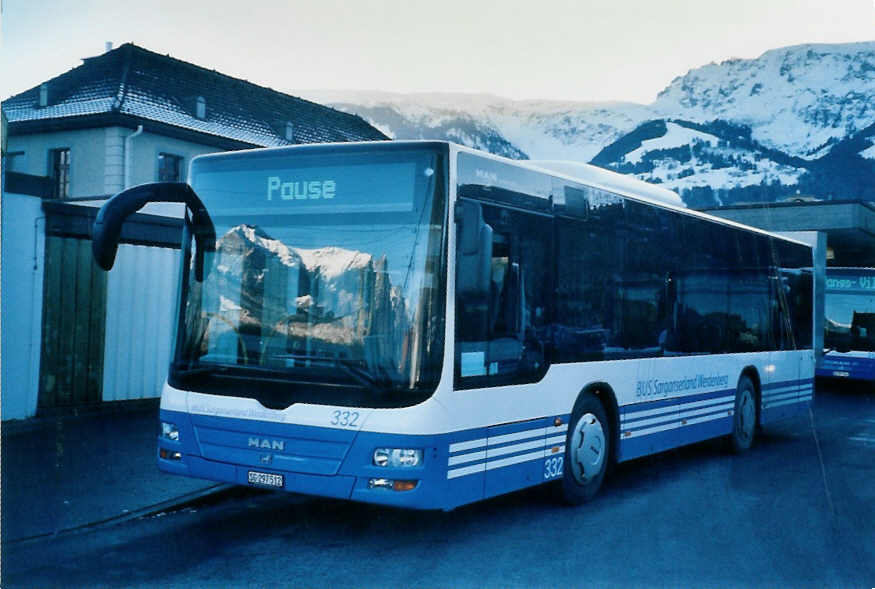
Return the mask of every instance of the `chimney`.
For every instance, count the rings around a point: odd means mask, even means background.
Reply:
[[[113,42],[111,41],[106,41],[105,44],[105,52],[109,52],[112,51],[113,47]]]
[[[40,86],[39,95],[39,107],[46,107],[48,104],[48,84],[43,82]]]

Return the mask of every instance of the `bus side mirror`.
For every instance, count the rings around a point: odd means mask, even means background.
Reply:
[[[487,300],[490,292],[492,247],[492,228],[484,221],[482,207],[479,203],[463,200],[457,201],[455,218],[458,225],[457,283],[456,288],[460,295],[476,299],[483,298]]]
[[[129,216],[151,202],[174,202],[186,204],[192,213],[192,223],[196,246],[195,272],[197,281],[202,281],[204,276],[204,254],[215,249],[215,231],[211,220],[202,203],[196,194],[187,183],[165,182],[140,185],[121,192],[110,199],[99,210],[92,228],[92,250],[96,263],[103,269],[108,271],[113,267],[124,222]]]

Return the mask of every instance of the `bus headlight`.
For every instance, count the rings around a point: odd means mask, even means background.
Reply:
[[[162,433],[162,437],[174,441],[179,441],[179,432],[177,427],[175,424],[167,422],[161,422]]]
[[[422,462],[422,449],[417,449],[378,448],[374,451],[373,460],[373,464],[377,466],[390,467],[414,467],[419,466]]]

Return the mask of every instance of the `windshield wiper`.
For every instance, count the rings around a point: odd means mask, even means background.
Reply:
[[[376,378],[368,372],[354,365],[349,361],[345,361],[337,358],[334,364],[346,373],[365,385],[370,386],[376,386],[379,384]]]
[[[226,373],[228,370],[228,366],[218,365],[201,366],[189,368],[184,368],[174,365],[173,370],[175,375],[184,377],[198,375],[198,374],[215,373]]]

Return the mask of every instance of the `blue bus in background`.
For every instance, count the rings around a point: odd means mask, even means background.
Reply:
[[[843,378],[875,382],[875,268],[828,268],[826,275],[825,328],[825,352],[817,367],[816,376]]]

